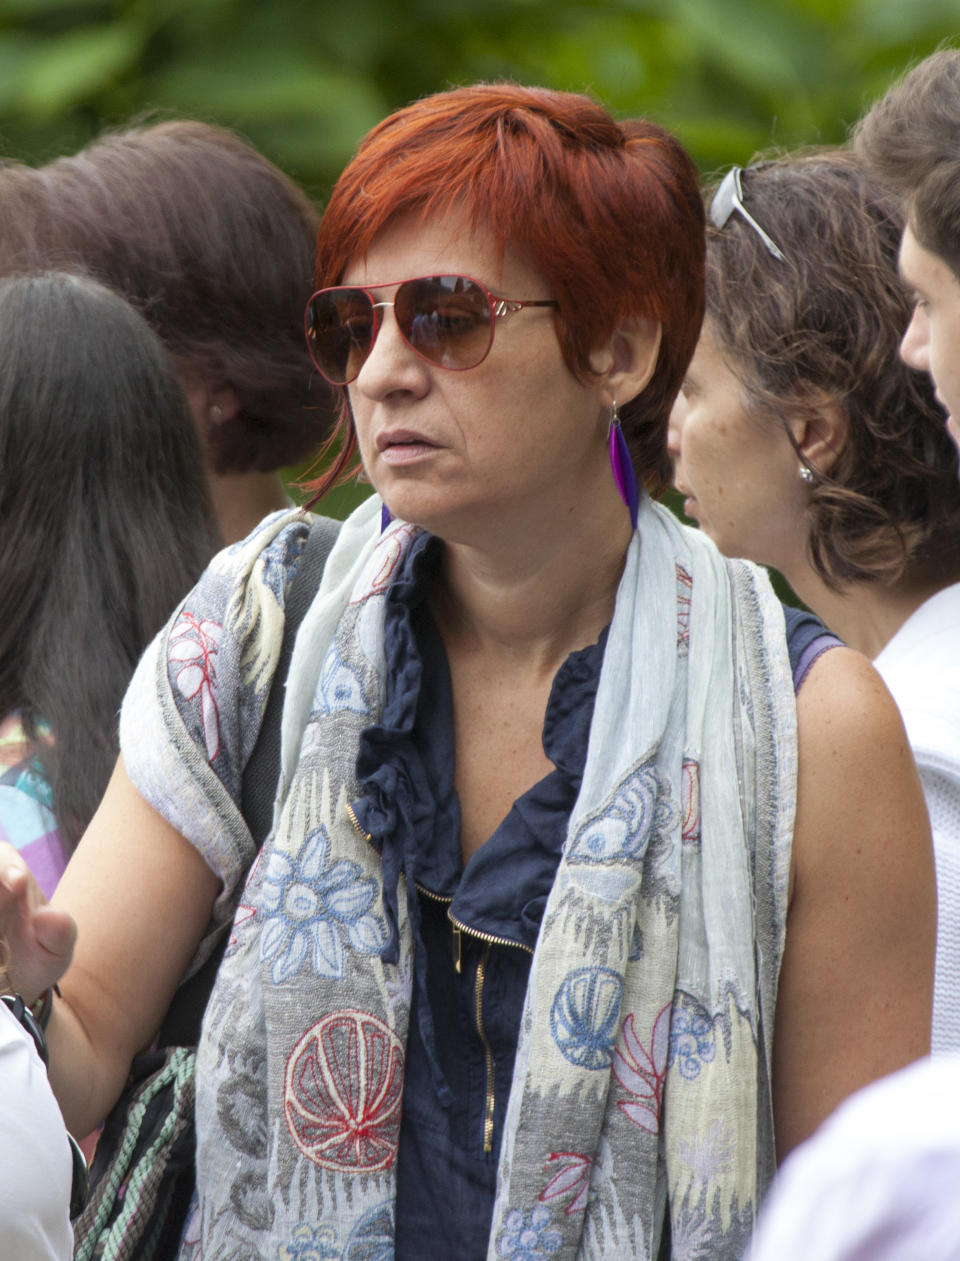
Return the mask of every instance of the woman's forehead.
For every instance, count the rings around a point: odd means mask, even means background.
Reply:
[[[425,216],[415,212],[407,212],[390,221],[375,237],[365,255],[351,260],[344,270],[341,283],[375,287],[418,276],[441,274],[462,274],[476,278],[496,293],[506,285],[515,289],[517,284],[538,285],[537,291],[518,295],[523,297],[552,296],[541,292],[545,285],[535,265],[509,242],[502,250],[491,229],[474,226],[464,211],[453,210],[441,215]]]

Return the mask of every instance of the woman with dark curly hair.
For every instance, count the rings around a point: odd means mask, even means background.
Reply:
[[[671,418],[671,447],[685,507],[727,555],[743,556],[778,568],[799,595],[846,643],[871,657],[900,706],[922,779],[933,826],[939,885],[939,932],[933,1028],[934,1049],[960,1048],[960,737],[956,643],[960,627],[960,496],[956,454],[926,377],[904,365],[896,351],[911,305],[897,274],[897,254],[903,223],[897,201],[867,174],[848,151],[804,153],[731,171],[713,193],[708,231],[707,316],[700,342]]]

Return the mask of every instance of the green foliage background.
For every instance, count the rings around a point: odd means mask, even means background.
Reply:
[[[644,113],[677,131],[705,171],[744,158],[761,147],[840,140],[867,101],[880,94],[899,70],[955,34],[960,23],[956,0],[403,0],[43,0],[0,0],[0,153],[36,163],[81,146],[102,128],[146,112],[197,116],[236,128],[322,200],[359,137],[385,113],[417,96],[460,82],[500,76],[595,93],[622,116]]]
[[[960,27],[957,0],[337,0],[0,0],[0,155],[38,164],[81,146],[103,129],[138,116],[193,116],[235,128],[322,202],[359,138],[387,112],[421,95],[463,82],[500,77],[595,93],[621,117],[644,113],[677,133],[706,173],[769,147],[841,141],[858,114],[908,65],[954,37]],[[327,511],[345,511],[355,497],[348,489],[328,503]]]

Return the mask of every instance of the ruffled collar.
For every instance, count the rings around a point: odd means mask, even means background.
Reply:
[[[460,809],[454,785],[452,688],[443,643],[427,608],[427,596],[442,553],[441,541],[423,533],[411,543],[387,596],[384,632],[387,666],[384,704],[379,723],[367,728],[361,736],[356,769],[365,794],[352,808],[388,867],[404,873],[407,882],[451,903],[451,915],[462,926],[532,950],[560,856],[572,808],[580,788],[607,631],[593,644],[570,655],[556,674],[545,713],[542,747],[556,768],[520,797],[487,842],[463,866],[460,845]],[[396,906],[386,908],[389,920],[395,924]],[[397,888],[393,880],[385,882],[386,890]]]

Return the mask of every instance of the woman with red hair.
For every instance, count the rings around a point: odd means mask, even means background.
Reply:
[[[8,859],[0,905],[16,985],[30,998],[65,972],[49,1025],[54,1082],[70,1121],[88,1130],[117,1096],[133,1054],[153,1038],[177,984],[232,921],[197,1054],[197,1195],[180,1256],[506,1257],[740,1256],[776,1161],[856,1086],[927,1051],[933,942],[933,876],[923,801],[895,709],[866,662],[803,625],[790,627],[761,570],[728,560],[649,498],[667,476],[667,418],[698,335],[703,305],[703,214],[694,166],[671,136],[645,121],[619,123],[590,98],[507,84],[443,92],[398,112],[370,133],[336,187],[321,227],[306,332],[318,370],[343,393],[340,454],[317,493],[359,461],[376,492],[343,526],[286,668],[280,779],[271,830],[259,859],[241,810],[242,779],[279,657],[285,605],[311,525],[301,513],[270,517],[252,539],[217,558],[144,659],[123,706],[121,765],[50,909]]]

